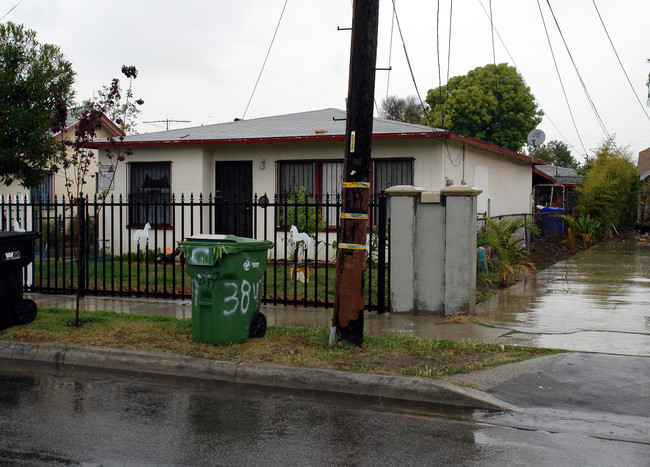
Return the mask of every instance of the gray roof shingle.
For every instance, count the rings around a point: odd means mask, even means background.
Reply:
[[[249,140],[295,138],[299,139],[320,136],[344,136],[346,127],[346,112],[335,108],[246,120],[238,120],[231,122],[127,136],[124,143],[141,143],[167,141],[210,141]],[[399,134],[410,133],[415,134],[443,132],[445,130],[431,128],[426,126],[375,118],[373,125],[373,134]],[[316,133],[315,128],[322,125],[325,133]]]

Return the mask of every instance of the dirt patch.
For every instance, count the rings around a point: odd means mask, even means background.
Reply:
[[[572,255],[570,249],[570,244],[566,236],[552,236],[542,238],[532,243],[527,256],[538,272],[560,261],[567,259]],[[637,242],[639,234],[633,230],[623,230],[617,235],[604,242]],[[576,252],[582,251],[584,247],[581,239],[577,239],[575,248]]]
[[[617,243],[632,242],[637,242],[640,234],[634,230],[626,230],[619,233],[619,234],[607,241],[610,242]]]
[[[549,236],[536,241],[531,245],[527,254],[528,259],[534,266],[537,271],[544,269],[558,262],[566,259],[571,256],[570,245],[566,237],[556,236]]]

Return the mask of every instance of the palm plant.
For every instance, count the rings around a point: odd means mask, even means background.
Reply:
[[[587,215],[581,214],[578,220],[579,232],[587,248],[593,246],[594,242],[593,236],[598,230],[601,225],[601,221],[597,219],[591,219],[588,213]]]
[[[513,235],[522,229],[529,229],[534,233],[538,233],[538,229],[531,220],[521,217],[508,217],[498,220],[491,219],[486,217],[486,225],[479,233],[477,239],[477,247],[483,247],[489,252],[490,262],[499,267],[499,282],[502,287],[514,282],[519,274],[529,276],[534,273],[534,265],[529,262],[524,254],[527,245],[518,238]]]
[[[575,241],[580,231],[580,227],[577,221],[574,216],[563,214],[557,215],[567,222],[567,241],[569,242],[571,254],[575,254]]]
[[[582,238],[584,247],[588,248],[594,245],[594,236],[601,224],[601,221],[597,219],[592,219],[589,214],[581,214],[577,220],[574,216],[566,215],[560,215],[567,223],[567,235],[570,246],[570,250],[572,254],[575,254],[575,241],[577,237]]]

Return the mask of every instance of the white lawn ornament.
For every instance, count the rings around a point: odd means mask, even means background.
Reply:
[[[292,238],[297,245],[300,242],[304,242],[307,249],[313,244],[313,240],[306,232],[299,233],[297,227],[293,224],[290,229],[291,235],[292,233]]]
[[[306,249],[310,247],[313,243],[313,239],[306,232],[299,233],[297,227],[293,224],[290,229],[291,234],[292,238],[296,245],[301,242],[304,244],[305,252],[305,260],[306,260]],[[292,270],[292,279],[295,272],[296,280],[302,283],[309,280],[309,273],[307,267],[306,262],[302,267],[297,267]]]
[[[144,229],[138,229],[133,235],[133,240],[138,246],[139,244],[141,239],[144,239],[146,243],[148,243],[149,235],[149,231],[151,227],[149,223],[146,223]]]

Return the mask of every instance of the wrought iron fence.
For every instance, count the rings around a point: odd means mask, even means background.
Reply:
[[[25,272],[25,290],[44,293],[95,295],[171,299],[186,299],[191,297],[191,283],[177,246],[186,238],[196,234],[232,234],[274,241],[274,247],[269,253],[267,270],[263,280],[262,303],[297,305],[332,306],[334,299],[337,236],[342,201],[337,197],[295,199],[291,197],[255,197],[251,200],[230,200],[211,196],[181,196],[177,198],[173,196],[166,202],[149,202],[140,197],[136,202],[127,197],[87,198],[78,205],[56,197],[49,202],[30,202],[28,198],[0,197],[0,230],[13,230],[17,227],[42,232],[35,245],[35,259]],[[389,280],[387,208],[386,196],[382,193],[371,199],[369,210],[367,265],[364,291],[367,309],[385,312]],[[307,230],[313,239],[313,245],[306,249],[295,241],[290,229],[294,224],[300,232]],[[84,258],[85,267],[80,277],[77,270],[77,259]],[[150,228],[132,222],[135,218],[148,221]]]

